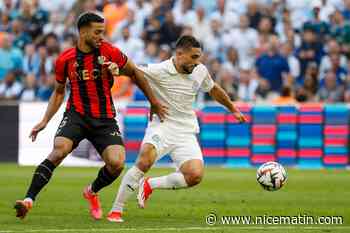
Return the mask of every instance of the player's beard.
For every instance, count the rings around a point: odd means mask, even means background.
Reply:
[[[183,65],[182,67],[183,71],[187,74],[191,74],[196,66],[189,66]]]
[[[86,44],[92,49],[100,48],[98,47],[101,45],[99,45],[94,41],[92,39],[90,40],[86,40]]]

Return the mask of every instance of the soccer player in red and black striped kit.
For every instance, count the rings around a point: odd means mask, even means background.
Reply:
[[[64,116],[55,136],[53,150],[49,155],[36,169],[24,200],[17,200],[15,206],[17,217],[23,219],[31,208],[37,195],[49,181],[54,170],[63,160],[79,143],[84,138],[88,139],[95,147],[105,162],[105,166],[100,169],[96,179],[84,189],[83,196],[89,203],[91,216],[95,219],[102,219],[102,210],[97,194],[102,188],[111,184],[121,173],[125,158],[125,150],[115,117],[115,109],[113,104],[110,90],[113,84],[113,76],[118,75],[119,71],[123,74],[131,77],[138,87],[144,92],[151,104],[152,110],[163,120],[167,112],[167,108],[156,99],[142,73],[120,50],[102,39],[105,29],[104,17],[95,12],[85,12],[78,19],[77,26],[79,33],[79,38],[77,46],[66,50],[57,58],[55,66],[56,80],[55,89],[50,99],[44,118],[32,130],[30,136],[33,142],[36,138],[38,133],[43,130],[62,104],[64,97],[67,78],[70,84],[70,94]]]

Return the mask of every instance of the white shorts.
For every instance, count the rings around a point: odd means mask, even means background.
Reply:
[[[156,161],[160,160],[163,157],[168,154],[169,154],[177,169],[179,169],[183,163],[189,160],[197,159],[203,161],[202,152],[197,140],[196,134],[192,133],[179,133],[172,129],[167,126],[166,123],[148,124],[142,144],[148,143],[154,145],[157,152],[157,156]]]

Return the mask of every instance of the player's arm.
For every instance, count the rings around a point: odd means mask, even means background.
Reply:
[[[48,123],[60,107],[64,99],[65,93],[65,84],[60,83],[56,81],[55,85],[54,90],[49,100],[49,102],[45,113],[43,118],[32,130],[30,134],[30,137],[34,142],[36,138],[38,133],[45,128]]]
[[[160,103],[154,95],[152,90],[148,83],[148,82],[144,76],[144,73],[139,69],[136,66],[133,62],[128,59],[128,60],[124,67],[120,70],[122,75],[123,74],[130,77],[135,84],[141,89],[149,101],[151,105],[151,112],[156,113],[162,122],[167,114],[167,110],[168,108]]]
[[[234,104],[230,99],[226,92],[225,92],[216,82],[210,91],[209,90],[209,95],[215,100],[226,107],[235,117],[239,122],[245,122],[247,121],[243,114],[236,108]]]
[[[44,116],[42,119],[32,130],[29,137],[34,141],[36,140],[37,135],[40,131],[44,129],[50,120],[58,110],[60,107],[64,99],[65,91],[65,85],[67,77],[66,68],[67,65],[66,60],[63,56],[59,56],[56,61],[55,64],[55,85],[53,93],[52,93]]]

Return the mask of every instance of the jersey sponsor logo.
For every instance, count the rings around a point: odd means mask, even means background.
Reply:
[[[102,71],[99,69],[91,69],[93,70],[83,69],[79,68],[79,64],[76,62],[73,63],[74,70],[72,71],[71,71],[70,75],[73,76],[77,77],[78,80],[83,81],[91,80],[95,80],[99,78],[101,78]],[[102,57],[104,56],[99,56]],[[104,69],[103,67],[102,69]],[[100,61],[99,62],[100,64]]]

